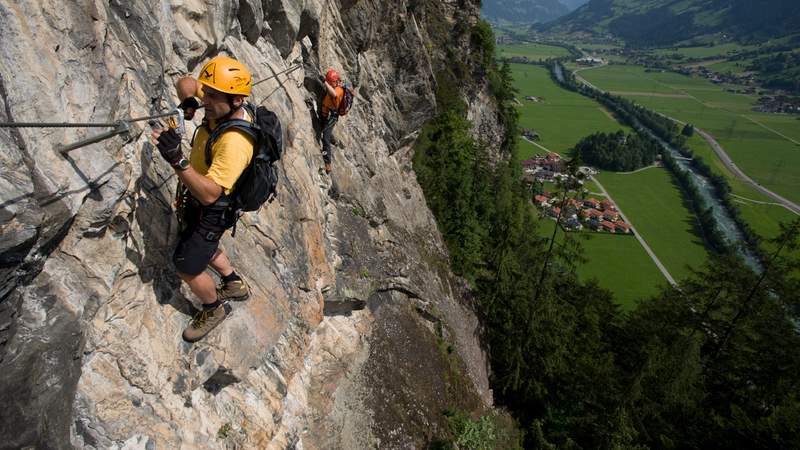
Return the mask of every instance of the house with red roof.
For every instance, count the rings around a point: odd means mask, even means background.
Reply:
[[[599,209],[600,205],[600,203],[597,199],[591,198],[587,199],[585,199],[583,203],[584,206],[590,208]]]
[[[548,201],[547,197],[543,195],[537,195],[535,196],[534,197],[534,203],[539,206],[541,207],[546,205]]]
[[[615,226],[615,230],[618,234],[619,233],[627,234],[631,232],[630,227],[629,225],[623,222],[618,222],[614,224]]]
[[[619,214],[617,211],[609,210],[605,210],[603,213],[603,218],[607,221],[611,222],[615,222],[619,220]]]
[[[601,228],[605,230],[613,233],[614,232],[616,227],[613,223],[606,221],[602,221],[600,224]]]
[[[588,210],[589,217],[598,219],[598,220],[602,218],[603,216],[603,212],[599,210],[595,209],[592,209]]]
[[[532,171],[538,166],[537,161],[536,161],[532,159],[528,159],[526,160],[520,161],[520,163],[524,171],[529,172],[527,171]]]
[[[605,210],[603,211],[608,210],[615,211],[617,210],[615,205],[610,200],[606,199],[604,199],[604,200],[600,202],[600,209]]]

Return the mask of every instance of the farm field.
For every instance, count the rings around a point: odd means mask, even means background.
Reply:
[[[625,310],[632,310],[638,301],[649,297],[658,293],[661,287],[668,285],[667,281],[633,235],[613,235],[609,233],[599,233],[589,232],[583,234],[589,238],[581,241],[587,262],[578,268],[578,274],[581,280],[597,279],[600,286],[610,290],[614,293],[615,301]]]
[[[757,46],[745,46],[734,43],[726,43],[712,46],[684,47],[660,49],[653,52],[655,54],[668,56],[677,53],[689,58],[709,58],[719,56],[724,56],[740,52],[752,50]]]
[[[631,66],[608,66],[594,70],[581,72],[581,76],[602,89],[613,91],[647,107],[683,121],[692,123],[713,135],[740,168],[752,178],[771,190],[795,202],[800,201],[800,170],[796,170],[800,162],[800,145],[794,141],[800,142],[800,129],[795,118],[785,115],[752,112],[751,107],[756,97],[724,92],[721,88],[703,79],[668,73],[645,72],[643,68]]]
[[[615,301],[624,310],[632,310],[636,302],[658,293],[660,287],[667,285],[666,280],[633,235],[615,235],[607,233],[581,232],[579,233],[570,233],[570,237],[579,239],[587,262],[578,267],[578,276],[583,282],[595,278],[600,286],[613,292]],[[551,237],[555,221],[542,218],[540,224],[539,231],[542,236]],[[564,240],[565,232],[559,231],[557,235],[557,242]]]
[[[569,51],[561,47],[535,43],[528,44],[498,45],[496,51],[497,56],[501,58],[509,57],[526,57],[532,60],[543,60],[556,57],[566,56],[570,55]]]
[[[614,132],[621,129],[630,130],[617,122],[610,113],[602,108],[595,102],[578,94],[562,89],[551,80],[546,68],[532,65],[512,64],[511,67],[515,86],[519,92],[518,98],[522,104],[519,108],[521,127],[534,129],[541,137],[537,144],[564,155],[585,136],[599,131]],[[544,153],[542,149],[522,139],[519,139],[518,154],[521,159],[526,159],[537,153]],[[534,102],[525,100],[526,96],[542,97],[544,101]]]
[[[721,73],[730,72],[738,74],[750,71],[746,68],[752,63],[752,59],[744,59],[746,60],[730,61],[722,61],[711,64],[704,65],[710,70]]]
[[[596,176],[616,202],[619,207],[658,257],[672,276],[678,281],[689,275],[688,266],[699,268],[706,260],[708,255],[703,242],[702,236],[698,234],[695,217],[684,204],[681,192],[669,173],[664,168],[650,168],[637,173],[625,174],[602,172]]]

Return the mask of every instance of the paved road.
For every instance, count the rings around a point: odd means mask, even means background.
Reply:
[[[771,191],[757,183],[738,168],[721,146],[710,134],[695,127],[695,131],[699,133],[709,144],[726,167],[733,173],[735,177],[748,184],[758,191],[774,200],[778,203],[796,214],[800,215],[800,205],[797,204]]]
[[[544,150],[549,153],[552,152],[552,151],[547,148],[543,146],[524,136],[523,135],[523,139],[528,142]]]
[[[600,68],[605,66],[609,63],[603,62],[602,64],[595,66],[587,67],[576,70],[572,72],[576,79],[581,82],[594,89],[601,92],[606,92],[594,85],[587,80],[580,76],[578,73],[586,70],[590,70]]]
[[[621,217],[630,227],[639,242],[671,285],[676,286],[677,284],[674,279],[649,246],[641,235],[635,228],[632,223],[619,208],[618,211]],[[596,178],[592,176],[591,179],[601,190],[606,197],[615,204],[617,204],[609,194],[604,187]]]

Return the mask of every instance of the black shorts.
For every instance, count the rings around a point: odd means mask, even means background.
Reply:
[[[227,204],[220,206],[216,204],[208,206],[190,207],[186,213],[187,228],[180,234],[178,243],[173,255],[173,261],[177,270],[181,273],[194,276],[199,274],[205,270],[217,250],[221,238],[225,231],[232,226],[234,222],[231,217],[232,212],[227,208]]]

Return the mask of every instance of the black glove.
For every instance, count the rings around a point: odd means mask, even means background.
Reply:
[[[178,107],[184,111],[184,117],[186,120],[190,120],[193,118],[194,114],[201,106],[200,102],[198,98],[193,96],[189,96],[182,101]]]
[[[323,75],[319,75],[318,80],[320,83],[324,85],[325,81],[326,81],[324,76]]]
[[[157,147],[162,156],[169,164],[174,166],[184,157],[180,147],[181,137],[174,129],[168,129],[159,135]]]

